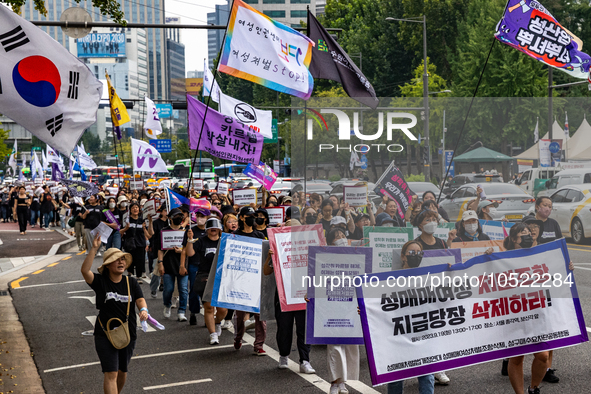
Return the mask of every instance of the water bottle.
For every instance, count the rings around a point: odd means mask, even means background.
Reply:
[[[480,194],[480,200],[486,200],[486,195],[484,191],[484,189],[481,190],[483,190]],[[482,188],[481,184],[478,184],[477,187]]]

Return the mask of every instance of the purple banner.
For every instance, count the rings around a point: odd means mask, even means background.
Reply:
[[[59,181],[65,177],[63,173],[60,169],[58,164],[56,163],[52,163],[52,180],[55,181]]]
[[[243,123],[236,119],[223,115],[210,107],[207,111],[207,116],[205,116],[206,106],[188,94],[187,101],[188,108],[190,149],[203,151],[222,159],[246,163],[258,164],[262,153],[264,137],[250,129]],[[205,123],[202,128],[202,126],[205,117]]]
[[[267,190],[271,190],[272,187],[276,181],[277,175],[271,168],[264,163],[260,161],[259,165],[249,164],[242,173],[249,177],[260,182]]]
[[[117,230],[120,230],[120,224],[116,217],[113,214],[109,209],[102,210],[105,215],[108,221],[112,224],[116,224],[117,226]]]
[[[579,49],[583,47],[582,41],[567,30],[537,1],[527,0],[509,0],[502,18],[497,25],[495,36],[501,42],[523,52],[537,60],[559,69],[577,78],[588,79],[591,57]]]

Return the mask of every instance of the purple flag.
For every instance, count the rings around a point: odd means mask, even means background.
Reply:
[[[119,126],[117,126],[113,125],[113,131],[114,131],[116,135],[118,140],[121,140],[122,136],[121,131]]]
[[[258,164],[262,153],[264,137],[260,134],[251,130],[248,126],[236,119],[223,115],[210,107],[207,111],[207,115],[201,139],[199,137],[201,130],[206,107],[205,105],[187,94],[188,113],[189,121],[189,129],[190,149],[205,151],[219,158],[240,162]],[[197,146],[199,140],[200,140],[199,146]]]
[[[58,164],[56,163],[52,163],[52,181],[59,181],[65,178],[64,174],[63,173],[60,169]]]
[[[538,2],[534,0],[509,0],[502,18],[497,25],[495,36],[499,41],[523,52],[537,60],[559,69],[577,78],[588,79],[591,56],[579,50],[582,46],[582,41],[567,30]]]

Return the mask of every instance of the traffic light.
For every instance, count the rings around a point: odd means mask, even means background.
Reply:
[[[429,146],[427,145],[426,144],[423,148],[423,159],[424,163],[429,164]]]

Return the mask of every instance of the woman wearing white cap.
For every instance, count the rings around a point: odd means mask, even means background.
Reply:
[[[453,241],[454,242],[486,241],[490,241],[490,237],[487,234],[483,233],[482,228],[479,223],[478,216],[475,211],[469,210],[464,212],[458,229],[457,236]],[[492,254],[492,247],[486,252],[490,255],[489,250]]]
[[[126,381],[129,363],[135,346],[137,321],[135,307],[131,306],[132,301],[139,310],[139,317],[142,322],[148,319],[147,305],[140,287],[135,278],[122,275],[132,261],[131,255],[114,248],[109,249],[104,253],[102,265],[98,269],[98,273],[93,273],[91,269],[94,258],[101,244],[100,234],[94,239],[90,250],[81,267],[81,272],[84,279],[96,293],[96,306],[99,311],[94,331],[95,348],[99,357],[104,376],[103,387],[105,394],[115,394],[121,392]]]

